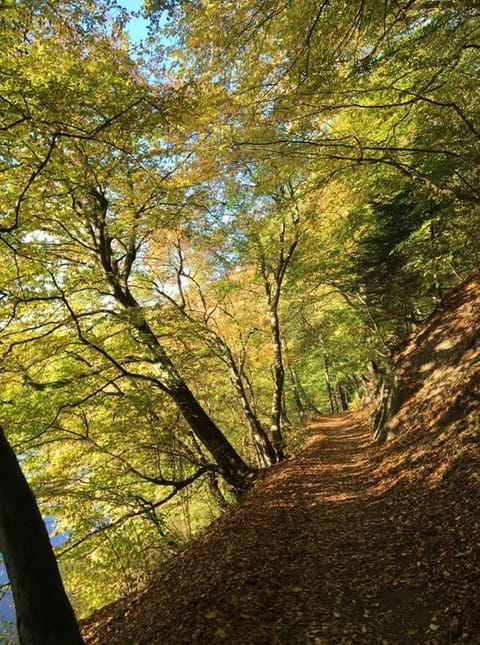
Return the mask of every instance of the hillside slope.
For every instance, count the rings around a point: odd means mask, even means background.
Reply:
[[[365,411],[323,418],[313,425],[308,443],[298,456],[272,469],[265,481],[258,483],[244,501],[225,516],[138,593],[100,610],[82,625],[88,645],[158,645],[220,643],[244,645],[301,644],[409,644],[480,643],[480,450],[479,446],[480,322],[480,278],[476,274],[448,298],[442,310],[435,313],[411,338],[397,358],[398,412],[389,425],[390,440],[380,448],[373,444]]]

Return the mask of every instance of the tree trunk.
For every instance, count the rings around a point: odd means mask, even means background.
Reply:
[[[277,462],[277,457],[272,444],[260,421],[251,406],[243,383],[242,378],[230,348],[224,344],[223,349],[224,355],[224,359],[230,370],[231,380],[239,398],[244,412],[245,417],[249,425],[258,461],[260,467],[266,468]]]
[[[293,367],[289,364],[288,368],[290,376],[292,387],[293,396],[298,417],[301,423],[303,422],[305,415],[306,411],[300,393],[301,389],[297,373]]]
[[[226,481],[236,489],[242,490],[248,487],[246,476],[252,472],[213,421],[207,414],[181,377],[154,331],[146,319],[142,308],[130,290],[128,279],[136,257],[136,246],[132,243],[124,256],[118,259],[114,255],[114,241],[108,230],[107,221],[108,201],[104,194],[94,187],[91,192],[96,202],[96,218],[94,222],[94,239],[97,255],[114,298],[126,311],[131,313],[131,324],[138,334],[138,340],[147,347],[154,357],[155,368],[160,378],[156,380],[164,392],[171,396],[198,439],[205,446],[217,463]]]
[[[21,645],[84,645],[74,613],[64,589],[60,574],[45,525],[32,492],[21,470],[15,455],[0,426],[0,549],[2,553],[12,589],[16,609],[18,633]]]
[[[434,272],[435,296],[435,301],[437,305],[441,305],[443,302],[443,291],[441,285],[440,277],[439,264],[437,257],[436,248],[436,233],[435,228],[433,222],[430,225],[430,237],[432,249],[432,253],[434,258]]]
[[[273,445],[279,462],[285,458],[285,443],[282,430],[282,404],[285,376],[283,361],[280,327],[278,315],[278,300],[271,303],[270,310],[270,322],[272,335],[274,355],[273,372],[273,390],[271,412],[271,432]]]
[[[225,510],[230,509],[230,505],[224,496],[220,488],[218,478],[215,472],[209,471],[206,476],[209,489],[212,496],[220,509]]]
[[[141,308],[128,289],[122,290],[118,282],[110,278],[116,300],[127,310],[135,312],[139,318],[133,324],[139,335],[139,339],[146,344],[155,357],[155,365],[162,384],[162,388],[173,400],[179,409],[197,438],[206,448],[213,457],[220,469],[223,477],[234,489],[241,490],[248,488],[247,475],[252,472],[232,446],[226,437],[205,411],[195,397],[182,378],[151,327],[145,319]]]
[[[339,383],[337,386],[338,395],[340,402],[342,412],[343,411],[347,411],[348,409],[348,398],[347,391],[343,384]]]
[[[295,188],[289,181],[285,186],[281,186],[276,199],[278,207],[282,209],[285,205],[290,213],[288,218],[293,231],[293,236],[289,243],[287,239],[287,215],[282,218],[278,235],[279,246],[275,266],[269,263],[260,242],[260,266],[267,298],[270,328],[274,355],[274,359],[272,367],[273,377],[273,388],[271,410],[271,421],[270,428],[273,446],[275,450],[278,462],[285,458],[285,442],[283,434],[284,410],[283,405],[285,374],[279,315],[279,306],[283,283],[287,269],[296,251],[300,238],[299,225],[300,215],[295,194]]]
[[[300,420],[303,422],[307,412],[313,412],[320,417],[321,413],[305,390],[294,367],[290,366],[289,368],[295,400],[299,413]]]
[[[225,510],[229,508],[230,504],[225,498],[219,486],[218,477],[216,472],[209,470],[206,474],[207,482],[211,495],[221,509]],[[194,432],[190,429],[190,436],[194,450],[198,453],[199,462],[204,465],[208,464],[207,460],[203,452],[202,448],[198,442]]]
[[[248,488],[247,476],[252,472],[221,431],[205,411],[184,382],[180,380],[173,385],[169,384],[169,391],[170,395],[179,408],[182,414],[190,426],[196,437],[212,455],[219,467],[225,480],[236,489],[241,490]]]
[[[329,367],[328,358],[326,354],[324,354],[324,358],[323,362],[324,368],[324,376],[327,393],[328,400],[329,404],[329,410],[332,415],[336,412],[336,408],[335,401],[330,379]]]
[[[143,321],[137,328],[155,355],[156,359],[156,367],[167,392],[176,404],[197,438],[205,447],[213,457],[220,469],[225,480],[235,488],[241,490],[247,486],[246,476],[252,472],[250,467],[245,463],[218,427],[205,411],[180,375],[147,322]]]

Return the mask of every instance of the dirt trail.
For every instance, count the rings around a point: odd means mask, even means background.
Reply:
[[[86,627],[88,644],[168,645],[224,643],[228,645],[378,644],[391,645],[461,643],[480,643],[478,544],[478,495],[473,494],[469,478],[459,473],[436,484],[406,466],[385,476],[380,455],[360,414],[349,413],[321,419],[310,429],[311,437],[298,456],[276,467],[239,506],[217,523],[136,596],[102,609]]]

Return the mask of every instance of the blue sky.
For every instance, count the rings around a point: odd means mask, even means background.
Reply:
[[[133,43],[135,43],[147,36],[147,32],[148,20],[138,16],[130,19],[128,30]],[[143,0],[117,0],[118,4],[129,11],[134,12],[140,11],[143,7]]]

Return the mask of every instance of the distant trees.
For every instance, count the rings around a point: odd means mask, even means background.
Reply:
[[[343,271],[343,282],[350,282],[356,258],[379,287],[395,295],[394,300],[385,297],[379,308],[357,288],[367,324],[377,327],[376,335],[397,337],[407,328],[394,317],[423,316],[441,297],[441,292],[478,262],[478,221],[479,115],[474,71],[478,68],[478,7],[473,2],[399,2],[395,3],[327,1],[282,3],[274,1],[257,3],[237,3],[234,12],[225,8],[178,3],[176,14],[180,44],[189,54],[189,64],[205,85],[215,77],[217,102],[217,137],[231,152],[230,159],[262,163],[281,174],[288,164],[321,195],[317,215],[325,212],[322,202],[331,206],[337,193],[337,218],[328,215],[329,244],[333,247],[323,274],[326,283],[334,284],[338,270]],[[215,33],[206,55],[202,33]],[[403,313],[391,307],[401,301],[410,303]],[[352,257],[342,265],[334,256],[340,252]],[[222,30],[212,30],[214,22],[222,23]],[[376,317],[383,318],[383,332],[377,324]],[[367,239],[371,242],[372,255],[368,258]],[[382,272],[391,263],[396,270]],[[319,248],[321,256],[327,259],[328,253]],[[344,240],[340,249],[335,238]],[[380,286],[382,273],[387,280]]]

